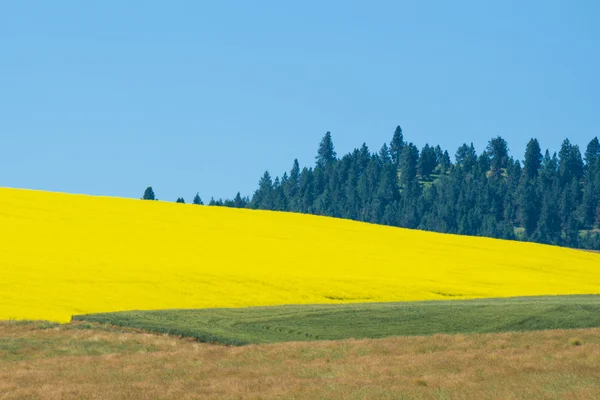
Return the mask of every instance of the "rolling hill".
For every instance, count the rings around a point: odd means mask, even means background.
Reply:
[[[436,300],[600,293],[600,255],[581,251],[535,244],[442,234],[388,227],[311,215],[214,207],[3,188],[0,193],[0,319],[37,319],[68,322],[73,315],[130,310],[237,307],[294,304],[326,304]]]

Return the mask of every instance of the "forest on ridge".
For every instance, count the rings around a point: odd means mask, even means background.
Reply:
[[[511,155],[507,141],[499,136],[490,140],[485,151],[478,155],[472,143],[464,144],[454,153],[454,162],[447,150],[427,144],[421,149],[404,139],[402,129],[398,125],[389,144],[385,142],[378,152],[371,152],[365,144],[338,159],[331,134],[327,131],[320,143],[314,166],[301,168],[298,160],[294,160],[291,170],[274,179],[267,170],[260,179],[258,187],[251,198],[237,194],[234,199],[222,200],[211,199],[209,205],[296,212],[336,217],[387,225],[440,232],[529,241],[564,246],[600,250],[600,142],[596,136],[588,144],[583,154],[578,146],[565,139],[558,153],[543,152],[538,139],[531,139],[527,145],[522,162]],[[192,202],[202,204],[201,198],[197,195]]]

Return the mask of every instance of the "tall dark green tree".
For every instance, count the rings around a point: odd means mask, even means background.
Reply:
[[[152,187],[150,186],[151,187],[147,187],[143,195],[142,199],[145,200],[156,200],[155,194]]]
[[[440,168],[440,172],[444,174],[444,173],[448,172],[452,165],[451,161],[450,156],[447,150],[445,151],[444,151],[440,160],[439,166]]]
[[[405,146],[405,144],[402,130],[400,126],[397,126],[394,133],[392,140],[390,144],[390,154],[393,162],[398,169],[400,166],[401,156]]]
[[[185,204],[185,201],[183,197],[179,197],[178,199],[177,197],[176,203],[180,203]]]
[[[332,134],[328,131],[323,138],[319,146],[318,153],[316,157],[316,162],[317,166],[321,167],[325,167],[330,166],[336,159],[336,154],[331,135]]]
[[[391,159],[390,152],[388,146],[384,143],[379,153],[379,158],[380,162],[384,165],[391,163]]]
[[[486,149],[490,157],[491,161],[491,168],[493,173],[496,174],[500,172],[502,168],[506,168],[508,163],[509,156],[508,155],[509,150],[507,142],[502,137],[498,136],[490,140]]]
[[[477,153],[472,142],[470,145],[464,144],[457,150],[455,157],[456,165],[462,168],[466,172],[472,171],[475,166],[477,162]]]
[[[539,171],[542,165],[543,158],[538,140],[536,139],[531,139],[528,143],[526,149],[524,165],[523,171],[525,176],[528,180],[533,180],[538,177]]]
[[[598,158],[600,158],[600,141],[598,137],[594,137],[587,146],[585,154],[585,163],[588,168],[593,166]]]
[[[584,167],[581,153],[577,145],[572,145],[568,139],[565,139],[559,152],[559,166],[558,170],[561,184],[563,187],[571,183],[573,179],[581,180],[582,179]]]
[[[241,195],[238,191],[233,201],[233,207],[238,208],[244,208],[247,206],[247,202]]]
[[[415,185],[417,182],[418,162],[419,158],[419,150],[413,143],[409,143],[409,144],[405,146],[401,156],[401,172],[400,174],[401,178],[400,180],[404,187],[409,187]]]
[[[256,208],[270,210],[274,210],[274,195],[273,182],[270,173],[266,170],[263,176],[259,182],[259,187],[255,193],[253,197],[252,204],[252,208]]]
[[[558,190],[558,186],[553,190],[545,190],[542,205],[540,212],[540,218],[537,231],[534,239],[539,242],[556,245],[560,244],[562,240],[561,235],[562,229],[559,209]]]
[[[198,193],[197,192],[193,199],[193,204],[198,205],[203,205],[203,203]]]
[[[434,148],[426,144],[420,152],[420,156],[418,162],[418,170],[423,179],[429,179],[430,176],[434,171],[437,166],[438,161],[436,152]]]

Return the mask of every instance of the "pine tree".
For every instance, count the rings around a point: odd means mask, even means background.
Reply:
[[[558,204],[557,194],[557,190],[546,190],[544,195],[540,212],[540,218],[537,231],[535,235],[535,240],[539,242],[557,245],[561,243],[561,234],[562,230],[561,225],[561,221]]]
[[[401,156],[401,177],[400,181],[405,187],[409,187],[417,183],[417,174],[419,155],[419,151],[413,143],[409,143],[409,144],[405,146],[403,152]]]
[[[426,144],[421,151],[420,156],[418,162],[418,170],[423,179],[427,180],[434,171],[437,166],[437,159],[435,149]]]
[[[316,157],[316,162],[317,166],[322,167],[326,167],[331,165],[336,159],[336,154],[332,139],[331,134],[328,130],[323,138],[319,146],[318,153]]]
[[[506,168],[508,161],[508,151],[509,151],[507,142],[501,137],[497,135],[497,137],[489,141],[486,149],[489,154],[491,161],[491,169],[494,174],[499,174],[502,168]]]
[[[178,199],[177,197],[176,203],[180,203],[185,204],[185,201],[183,197],[179,197]]]
[[[542,165],[543,158],[541,153],[541,149],[539,143],[537,139],[531,139],[527,145],[525,156],[524,166],[523,170],[526,178],[530,180],[537,178],[540,169]]]
[[[390,144],[390,154],[393,162],[399,169],[401,162],[401,158],[405,145],[403,134],[401,127],[397,126],[394,133],[393,138]]]
[[[153,190],[151,186],[145,190],[145,191],[142,198],[144,200],[156,200],[154,191]]]
[[[259,182],[259,188],[255,193],[252,200],[252,208],[271,210],[274,208],[273,188],[273,184],[270,173],[266,170],[263,176]]]
[[[455,157],[456,162],[457,166],[460,166],[463,170],[467,172],[471,172],[475,166],[477,162],[477,155],[474,146],[472,142],[471,145],[463,144],[457,151]]]
[[[379,153],[379,158],[382,165],[387,165],[385,164],[391,163],[392,159],[391,160],[390,152],[388,146],[384,143]]]
[[[597,136],[593,138],[587,146],[585,156],[585,163],[588,168],[594,166],[595,162],[600,156],[600,142]]]
[[[196,193],[195,197],[193,199],[193,204],[198,205],[203,205],[203,203],[199,195],[199,193]]]
[[[451,160],[448,152],[447,150],[443,152],[443,153],[439,164],[441,173],[443,174],[447,173],[452,166]]]
[[[572,145],[568,139],[564,139],[559,155],[559,169],[558,167],[561,185],[563,186],[570,184],[573,179],[581,179],[583,175],[583,162],[579,148],[577,145]]]
[[[247,204],[245,200],[241,195],[238,191],[233,201],[233,207],[238,208],[244,208],[248,205]]]
[[[493,172],[494,170],[492,166],[493,164],[493,160],[488,152],[489,151],[484,151],[479,157],[477,161],[477,173],[482,176],[486,176],[487,173],[491,167]],[[497,172],[493,173],[493,177],[498,175],[498,170],[496,170],[496,171]]]

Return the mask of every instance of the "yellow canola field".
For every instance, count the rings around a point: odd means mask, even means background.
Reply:
[[[140,309],[227,307],[292,304],[405,301],[520,296],[600,293],[600,254],[534,244],[441,234],[380,226],[337,219],[288,213],[243,210],[116,198],[87,196],[14,189],[0,189],[0,319],[43,319],[66,322],[75,314]]]

